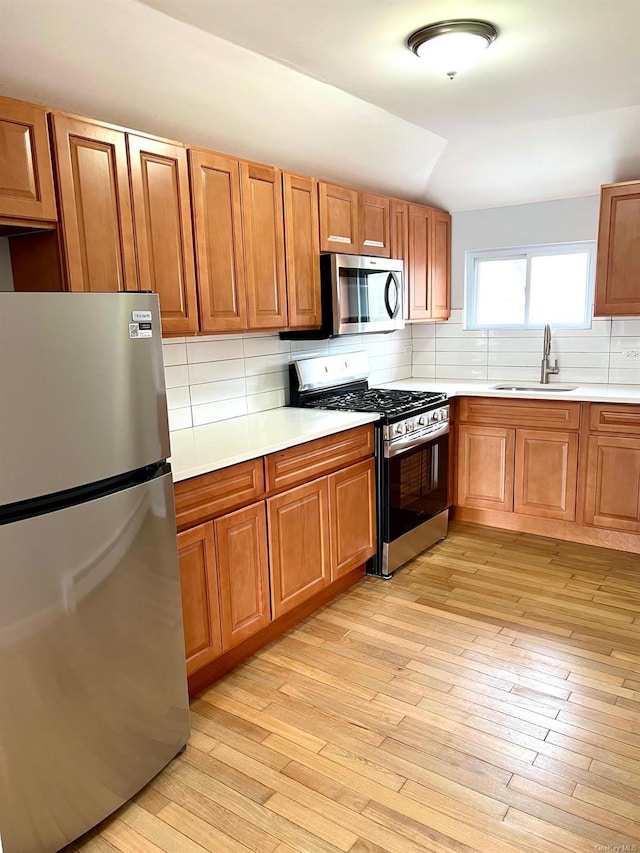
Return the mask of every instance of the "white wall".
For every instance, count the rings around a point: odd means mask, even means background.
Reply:
[[[7,238],[0,238],[0,291],[11,291],[14,289],[10,255],[9,250],[9,246]]]
[[[453,214],[452,221],[452,312],[449,322],[414,325],[412,331],[412,376],[430,379],[468,379],[489,382],[514,381],[539,382],[542,353],[542,330],[509,331],[463,330],[463,317],[465,251],[537,244],[593,240],[597,238],[599,197],[587,197]],[[617,384],[640,385],[640,363],[624,356],[625,351],[640,349],[640,320],[636,318],[596,318],[589,330],[553,330],[552,357],[559,360],[560,374],[551,381],[575,384]]]

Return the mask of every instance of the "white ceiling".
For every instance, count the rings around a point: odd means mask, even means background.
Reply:
[[[640,177],[640,0],[405,0],[44,0],[0,0],[0,91],[43,102],[315,174],[463,210],[598,193],[600,183]],[[491,20],[501,33],[477,66],[452,81],[434,76],[403,45],[410,31],[439,19],[467,16]]]

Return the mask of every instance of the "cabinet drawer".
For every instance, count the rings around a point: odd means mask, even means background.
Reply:
[[[461,398],[459,405],[459,420],[463,422],[492,425],[496,426],[501,425],[531,427],[550,429],[578,430],[580,425],[580,403],[557,401],[533,400],[517,400],[498,398],[471,398]]]
[[[277,491],[310,481],[322,475],[344,467],[372,455],[374,449],[373,426],[367,425],[283,450],[265,457],[266,467],[266,483],[268,492]]]
[[[590,404],[590,431],[595,432],[640,435],[640,405]]]
[[[262,457],[251,461],[232,466],[198,477],[176,483],[174,487],[178,530],[183,529],[253,502],[264,495],[264,474]]]

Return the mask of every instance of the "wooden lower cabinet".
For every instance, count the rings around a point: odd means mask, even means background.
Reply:
[[[585,523],[598,527],[640,533],[640,437],[600,435],[589,435],[588,446],[585,497]]]
[[[271,567],[271,584],[272,607],[274,618],[281,616],[318,592],[330,582],[329,515],[327,478],[323,477],[310,483],[294,488],[267,500],[268,532]]]
[[[334,580],[365,562],[375,553],[376,537],[375,469],[373,458],[333,474],[328,477],[329,493],[329,505],[331,528],[331,579]]]
[[[491,427],[461,424],[458,429],[458,503],[465,506],[496,510],[509,511],[513,509],[514,455],[515,437],[515,429],[501,427]]]
[[[215,555],[213,523],[208,522],[178,534],[178,546],[187,674],[190,675],[210,662],[220,655],[222,651],[220,619],[218,602],[219,598]]]
[[[267,625],[271,618],[269,594],[269,576],[265,501],[261,501],[248,507],[226,515],[214,521],[218,572],[222,637],[222,647],[225,652]]]
[[[514,511],[528,515],[574,521],[576,514],[576,504],[578,457],[578,433],[517,429],[516,433],[514,489]]]

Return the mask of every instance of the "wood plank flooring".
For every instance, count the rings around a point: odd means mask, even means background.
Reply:
[[[452,525],[448,539],[400,570],[391,581],[368,578],[200,694],[192,703],[193,735],[186,751],[127,806],[69,849],[91,853],[248,853],[446,853],[493,853],[619,850],[631,853],[640,847],[640,556],[459,523]]]

